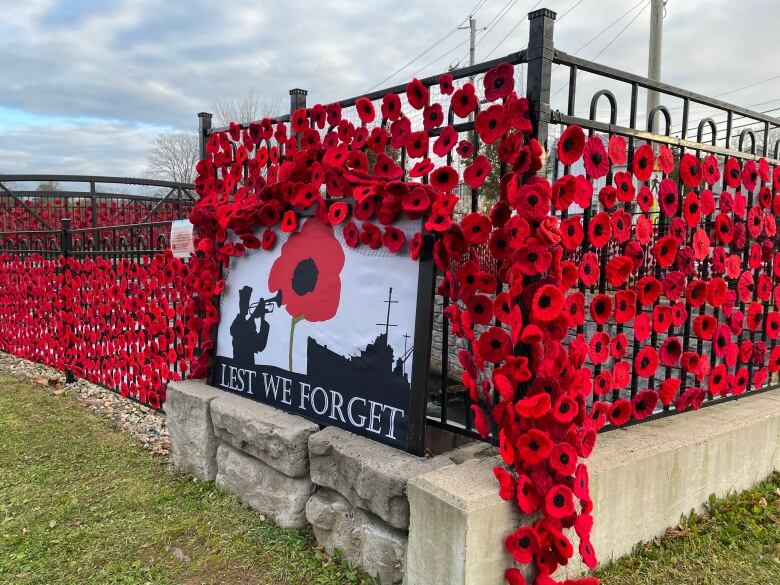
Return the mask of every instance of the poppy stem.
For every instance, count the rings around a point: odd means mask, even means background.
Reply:
[[[293,370],[293,349],[294,333],[296,325],[299,321],[303,320],[303,316],[292,317],[291,323],[289,344],[288,363],[288,369],[291,373]]]

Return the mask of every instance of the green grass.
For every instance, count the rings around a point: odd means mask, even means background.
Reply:
[[[321,585],[367,583],[366,578],[353,568],[316,550],[312,532],[280,529],[210,483],[197,483],[192,477],[175,474],[169,467],[140,449],[130,435],[114,432],[106,421],[88,413],[71,396],[55,396],[39,386],[0,374],[0,584],[89,584],[102,585],[185,584],[310,584]]]
[[[775,473],[769,480],[744,493],[721,500],[712,499],[706,516],[693,516],[658,541],[639,546],[632,555],[611,564],[598,572],[604,585],[780,585],[780,473]],[[749,445],[745,445],[745,456],[749,457]]]

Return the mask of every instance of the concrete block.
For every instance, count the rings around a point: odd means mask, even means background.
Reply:
[[[175,467],[179,470],[193,474],[203,481],[214,480],[217,471],[216,454],[218,442],[215,436],[210,414],[210,405],[212,401],[226,393],[222,390],[209,386],[203,380],[188,380],[169,383],[167,389],[167,397],[165,409],[172,446],[172,460]]]
[[[601,564],[629,553],[637,543],[653,539],[694,510],[702,512],[711,494],[720,497],[749,488],[780,468],[780,392],[770,392],[620,429],[601,434],[589,462],[591,496],[594,502],[594,527],[591,539]],[[406,585],[503,585],[503,571],[513,563],[503,548],[504,537],[518,526],[532,521],[519,515],[513,503],[501,501],[492,469],[499,459],[471,459],[461,465],[439,469],[409,480],[408,493],[411,513],[407,559]],[[577,554],[568,565],[554,575],[558,581],[578,576],[585,570]],[[576,551],[578,543],[574,533],[570,534]]]
[[[222,489],[237,495],[241,500],[257,511],[270,517],[282,528],[300,528],[306,526],[305,506],[314,489],[312,482],[307,478],[291,478],[263,462],[239,451],[227,444],[220,442],[217,451],[218,472],[216,478],[217,485]]]
[[[460,465],[436,470],[409,480],[408,490],[411,513],[407,559],[406,585],[505,585],[504,571],[513,564],[511,556],[504,551],[503,542],[506,536],[519,525],[521,518],[512,502],[507,502],[498,497],[498,488],[492,469],[499,462],[498,458],[468,460]]]
[[[267,405],[255,402],[239,396],[225,393],[211,403],[211,416],[215,434],[219,439],[252,456],[290,477],[306,477],[309,469],[308,444],[309,436],[320,430],[318,425],[300,417],[289,414]]]
[[[312,525],[318,543],[330,553],[338,549],[346,559],[360,566],[373,577],[378,577],[381,585],[401,583],[403,579],[407,537],[407,533],[390,526],[374,515],[355,507],[337,492],[327,489],[320,489],[310,499],[306,507],[306,517]]]
[[[375,514],[395,528],[407,529],[409,520],[409,506],[406,494],[406,484],[410,478],[444,466],[453,465],[452,461],[443,456],[429,459],[417,457],[335,427],[329,427],[309,437],[309,449],[311,478],[315,484],[335,490],[357,507]]]

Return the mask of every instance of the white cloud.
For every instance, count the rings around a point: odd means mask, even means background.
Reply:
[[[3,2],[3,17],[0,21],[0,115],[15,110],[26,114],[0,121],[0,171],[104,172],[121,176],[145,172],[145,150],[154,128],[195,129],[197,111],[208,110],[214,98],[240,96],[250,87],[271,98],[286,100],[289,87],[310,89],[310,103],[327,102],[363,93],[455,27],[476,4],[475,0],[366,0],[304,0],[294,3],[267,0],[257,3],[172,2],[165,0],[77,1],[26,0],[22,2]],[[780,6],[775,0],[755,0],[737,5],[727,0],[670,0],[665,22],[663,80],[704,94],[718,94],[774,75],[775,32]],[[646,72],[649,9],[615,40],[626,19],[579,54],[589,59],[614,40],[598,61],[639,74]],[[556,47],[573,52],[636,2],[625,0],[584,0],[556,26]],[[507,3],[490,0],[477,12],[478,25],[496,24],[478,44],[477,58],[484,57],[507,33],[509,37],[491,57],[519,50],[527,43],[528,22],[511,31],[534,3],[526,0],[514,4],[502,19],[495,18]],[[403,83],[413,74],[430,75],[467,56],[467,45],[449,51],[467,38],[467,31],[458,31],[384,85]],[[780,79],[726,97],[746,106],[772,99],[780,86]],[[584,75],[578,82],[578,107],[586,107],[593,92],[602,87]],[[82,122],[55,123],[45,131],[29,122],[29,116]],[[550,0],[544,4],[561,14],[575,4],[575,0]],[[621,117],[627,117],[627,89],[621,88]],[[567,80],[563,67],[554,77],[554,91]],[[558,93],[554,107],[564,107],[565,92]],[[418,70],[440,55],[439,61],[422,70]]]

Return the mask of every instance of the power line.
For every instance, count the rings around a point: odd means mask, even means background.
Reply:
[[[509,31],[489,53],[484,57],[483,61],[487,59],[492,53],[508,39],[527,18],[527,12],[526,15]],[[531,9],[531,11],[537,8],[541,4],[543,0],[539,0]],[[579,4],[582,0],[576,4]]]
[[[595,61],[600,56],[633,24],[650,4],[650,1],[648,1],[635,16],[625,25],[601,51],[594,56],[591,60]],[[577,51],[578,52],[586,47],[594,40],[600,36],[615,24],[631,12],[646,0],[640,0],[640,2],[635,5],[629,11],[625,13],[607,27]],[[568,81],[550,96],[551,99],[570,85]]]
[[[576,55],[578,54],[599,38],[615,25],[632,12],[640,5],[647,0],[640,0],[637,3],[615,20],[606,27],[583,45],[572,54]]]
[[[437,46],[453,35],[458,31],[460,26],[467,22],[469,17],[468,16],[455,27],[411,60],[397,70],[392,73],[373,86],[368,91],[370,92],[398,74],[414,63]],[[484,6],[487,0],[479,0],[471,10],[469,16],[473,16],[480,9]]]

